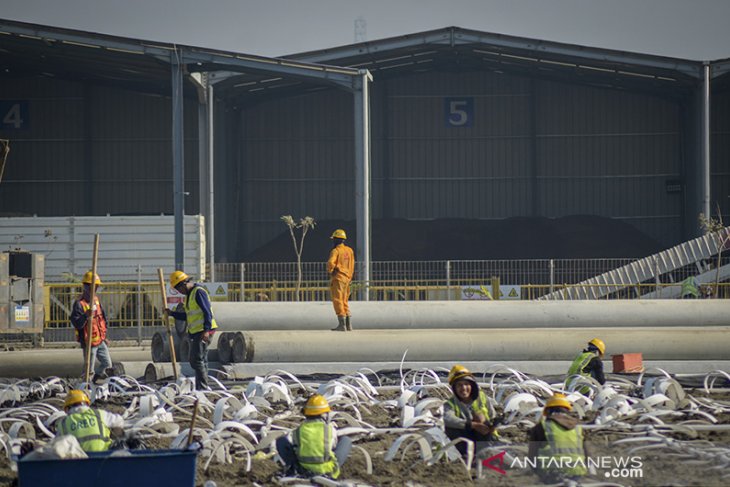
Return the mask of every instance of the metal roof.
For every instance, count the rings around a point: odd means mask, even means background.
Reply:
[[[271,58],[197,47],[147,41],[38,25],[0,19],[0,76],[21,76],[36,75],[122,86],[128,89],[165,94],[170,92],[171,76],[170,65],[183,64],[187,73],[213,71],[226,76],[243,76],[255,80],[254,84],[264,83],[272,78],[272,74],[289,84],[352,88],[354,78],[361,75],[359,70],[299,61]],[[185,84],[187,95],[192,95],[196,92],[191,84]],[[250,87],[244,92],[256,92]]]
[[[670,97],[683,96],[696,88],[703,75],[703,62],[589,47],[478,31],[452,27],[316,51],[294,54],[281,58],[270,58],[205,48],[141,40],[5,20],[0,20],[0,76],[37,75],[120,86],[128,89],[169,95],[171,82],[170,65],[179,62],[184,64],[186,72],[211,72],[217,95],[237,103],[256,103],[268,98],[303,93],[336,87],[351,89],[354,78],[365,69],[373,73],[375,80],[429,71],[489,70],[531,77],[536,77],[608,88],[649,92]],[[726,86],[730,61],[720,60],[713,63],[712,76],[717,79],[717,86]],[[195,87],[190,83],[184,83],[186,96],[195,96]]]
[[[456,27],[448,27],[442,29],[286,56],[287,59],[319,63],[327,63],[356,68],[367,68],[377,80],[384,77],[436,70],[457,70],[483,69],[535,77],[555,78],[568,81],[621,89],[649,90],[670,93],[694,87],[702,77],[702,62],[589,47],[469,30]]]

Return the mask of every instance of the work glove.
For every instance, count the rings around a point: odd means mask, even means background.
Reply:
[[[500,415],[495,416],[493,420],[491,422],[492,427],[496,427],[500,425],[505,424],[504,423],[506,419],[504,414],[500,414]]]

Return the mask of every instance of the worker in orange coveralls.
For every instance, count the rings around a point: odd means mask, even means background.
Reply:
[[[352,331],[350,310],[348,302],[350,291],[350,284],[353,278],[355,261],[353,249],[348,246],[344,243],[347,238],[345,231],[342,229],[336,229],[330,237],[333,241],[333,247],[330,253],[327,265],[327,271],[331,279],[330,285],[331,297],[335,312],[338,319],[338,326],[331,331]]]

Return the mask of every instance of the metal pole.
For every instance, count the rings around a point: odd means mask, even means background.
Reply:
[[[172,147],[173,169],[174,230],[175,238],[175,267],[180,270],[184,270],[184,178],[184,149],[183,144],[184,140],[183,125],[183,85],[181,53],[176,49],[171,52],[172,84],[171,100],[172,106]]]
[[[554,293],[555,273],[554,259],[550,259],[549,262],[549,270],[550,293]]]
[[[357,255],[356,259],[360,264],[360,273],[359,280],[363,282],[362,300],[369,301],[370,268],[371,270],[370,255],[370,141],[369,82],[373,80],[368,70],[359,70],[360,77],[355,79],[354,114],[355,175],[355,196],[357,239]]]
[[[137,264],[137,295],[136,299],[137,307],[136,305],[137,321],[137,337],[138,345],[141,346],[142,336],[142,299],[141,278],[142,270],[141,265]]]
[[[702,182],[703,198],[702,211],[707,218],[711,217],[710,202],[711,195],[710,182],[710,89],[710,83],[711,67],[709,62],[704,62],[704,69],[703,92],[702,150],[703,168]]]
[[[210,208],[208,205],[208,195],[210,190],[209,169],[210,162],[208,156],[209,156],[208,143],[209,139],[208,134],[208,118],[207,93],[205,86],[209,78],[207,73],[198,73],[200,77],[192,76],[188,77],[196,87],[198,94],[198,115],[197,119],[198,131],[198,167],[199,183],[198,187],[199,195],[199,213],[204,216],[206,223],[210,214]],[[209,248],[207,248],[205,256],[208,262],[210,261]],[[206,228],[206,238],[209,238],[209,230]],[[200,276],[204,280],[207,276]]]
[[[446,263],[446,272],[447,294],[447,300],[451,300],[452,298],[451,281],[451,262],[447,260]]]
[[[240,288],[240,301],[245,301],[245,264],[240,262],[239,266]]]
[[[207,143],[208,151],[208,181],[209,185],[208,194],[208,212],[207,216],[210,275],[210,282],[216,282],[215,269],[215,236],[214,217],[215,213],[214,202],[214,194],[215,190],[214,177],[214,88],[212,83],[209,83],[207,93],[207,113],[208,117],[207,124],[208,129],[207,131],[208,139]]]

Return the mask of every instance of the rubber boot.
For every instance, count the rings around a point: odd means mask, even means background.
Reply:
[[[333,331],[346,331],[346,326],[345,317],[343,316],[338,316],[338,320],[339,324],[336,328],[330,330]]]
[[[352,331],[351,320],[351,316],[346,316],[345,319],[346,330],[348,331]]]

